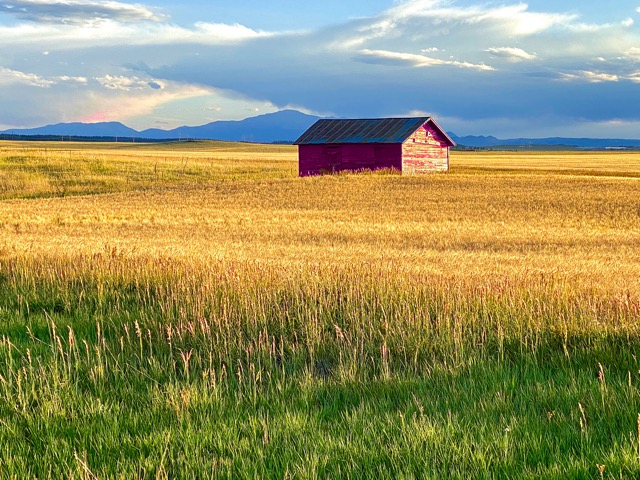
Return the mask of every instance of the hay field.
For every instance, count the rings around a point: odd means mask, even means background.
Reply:
[[[470,478],[505,477],[622,478],[640,474],[640,376],[640,153],[452,152],[451,173],[408,178],[384,172],[297,179],[295,147],[205,142],[165,145],[25,143],[0,142],[0,301],[0,474],[4,476],[280,478],[445,477]]]
[[[166,146],[86,146],[68,147],[64,144],[3,146],[0,168],[5,180],[5,199],[0,206],[0,248],[12,253],[89,254],[113,248],[124,252],[186,258],[250,260],[280,264],[343,264],[366,263],[450,276],[525,276],[538,273],[552,274],[583,283],[609,287],[613,291],[634,287],[638,278],[640,221],[639,154],[611,153],[551,154],[454,152],[451,174],[409,178],[382,174],[350,175],[305,179],[295,178],[296,147],[193,143]]]

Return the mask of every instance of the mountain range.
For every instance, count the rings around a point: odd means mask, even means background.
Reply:
[[[23,136],[71,137],[116,138],[122,141],[137,139],[160,140],[201,139],[255,142],[259,143],[292,142],[297,138],[320,117],[309,115],[293,110],[284,110],[279,112],[252,117],[238,121],[217,121],[199,126],[182,126],[171,130],[153,129],[138,131],[117,122],[79,123],[62,123],[35,128],[6,130],[0,133],[4,135]]]
[[[137,131],[118,122],[80,123],[62,123],[27,129],[11,129],[0,132],[0,139],[18,138],[23,139],[68,137],[74,139],[87,138],[105,140],[130,141],[135,140],[153,140],[157,141],[170,140],[201,139],[266,143],[291,143],[321,117],[305,114],[295,110],[283,110],[278,112],[251,117],[240,121],[217,121],[199,126],[182,126],[171,130],[151,129]],[[451,132],[447,132],[459,146],[475,148],[546,146],[559,146],[597,149],[623,147],[632,148],[640,148],[640,139],[607,139],[554,137],[550,138],[529,138],[501,139],[491,136],[458,136]]]

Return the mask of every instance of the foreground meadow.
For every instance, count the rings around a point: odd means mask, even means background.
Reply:
[[[168,145],[40,144],[0,142],[0,477],[171,478],[628,478],[640,476],[640,153],[452,153],[452,172],[415,178],[382,173],[296,179],[296,150],[291,147],[204,142]]]

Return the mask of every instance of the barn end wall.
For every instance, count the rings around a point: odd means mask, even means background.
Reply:
[[[333,144],[311,145],[299,145],[299,176],[316,175],[346,171],[374,170],[387,168],[401,170],[402,166],[401,156],[402,144],[390,144],[372,143],[370,144]]]
[[[416,174],[440,171],[448,171],[449,167],[449,148],[446,140],[438,130],[433,128],[428,123],[421,127],[410,137],[402,144],[402,174]]]

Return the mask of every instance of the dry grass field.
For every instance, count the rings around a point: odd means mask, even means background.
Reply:
[[[640,360],[640,152],[452,152],[451,173],[410,177],[387,173],[296,178],[296,147],[205,142],[162,145],[38,143],[3,142],[0,151],[0,476],[148,477],[393,478],[629,478],[640,473]],[[124,445],[120,461],[109,460]]]
[[[365,263],[446,276],[526,277],[540,273],[560,276],[588,286],[608,287],[613,292],[637,288],[640,271],[640,181],[640,154],[618,153],[454,153],[450,174],[410,178],[385,174],[346,175],[304,179],[295,178],[296,147],[206,143],[163,146],[87,146],[4,144],[0,153],[0,171],[5,199],[0,205],[0,249],[11,254],[89,254],[113,248],[127,253],[198,259],[252,260],[280,264],[344,264]]]

